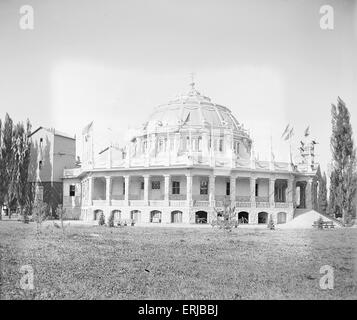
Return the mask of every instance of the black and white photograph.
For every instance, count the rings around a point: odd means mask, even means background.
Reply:
[[[357,300],[356,142],[357,120],[357,0],[347,0],[0,0],[0,300],[119,300],[135,300],[131,318],[218,318],[226,313],[218,301],[259,300]]]

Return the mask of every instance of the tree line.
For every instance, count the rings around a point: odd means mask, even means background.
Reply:
[[[33,199],[32,185],[28,183],[29,169],[31,150],[31,125],[30,121],[15,123],[7,113],[4,120],[0,119],[0,213],[2,213],[2,209],[5,203],[9,209],[14,206],[20,209],[20,214],[24,216],[30,213]]]
[[[350,113],[344,101],[338,96],[337,105],[333,104],[331,110],[332,134],[330,140],[330,145],[332,156],[332,160],[330,166],[331,170],[330,174],[329,197],[327,190],[327,178],[325,173],[320,177],[318,197],[318,211],[335,217],[341,217],[344,224],[349,224],[352,218],[356,218],[356,191],[357,185],[356,162],[356,151],[353,139],[353,132],[350,120]]]

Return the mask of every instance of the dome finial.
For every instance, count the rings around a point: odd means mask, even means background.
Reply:
[[[191,86],[190,94],[192,95],[195,94],[199,94],[195,87],[195,80],[194,82],[195,73],[191,72],[190,74],[191,80],[190,86]]]
[[[195,85],[194,78],[195,74],[192,72],[190,74],[191,78],[191,82],[190,85],[192,88],[193,90]]]

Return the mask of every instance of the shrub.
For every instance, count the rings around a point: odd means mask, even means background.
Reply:
[[[108,227],[114,227],[114,213],[112,212],[109,217],[108,222]]]
[[[317,221],[317,228],[322,230],[323,228],[323,217],[322,219],[321,215]]]
[[[233,230],[231,229],[238,226],[237,222],[234,220],[236,215],[235,205],[232,205],[230,201],[224,201],[223,206],[223,210],[220,208],[214,208],[215,212],[216,212],[217,218],[211,222],[212,227],[213,227],[217,226],[220,230],[221,229],[225,230],[229,232]]]
[[[267,225],[268,229],[273,230],[275,229],[275,227],[272,215],[270,215],[269,221],[268,223],[268,227]]]
[[[33,216],[37,226],[37,233],[40,233],[41,231],[42,222],[46,220],[48,218],[50,210],[49,205],[41,201],[36,201],[33,207]]]
[[[105,218],[103,213],[101,213],[98,221],[99,226],[105,225]]]

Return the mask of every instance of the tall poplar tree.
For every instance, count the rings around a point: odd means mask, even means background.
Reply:
[[[2,218],[2,210],[4,202],[5,189],[3,181],[4,171],[4,162],[2,156],[2,122],[0,117],[0,221]]]
[[[15,126],[14,130],[13,143],[13,149],[14,159],[13,172],[12,177],[10,185],[10,190],[12,198],[16,199],[16,203],[20,209],[21,216],[23,213],[26,221],[27,212],[24,208],[27,203],[29,189],[31,186],[28,180],[28,171],[30,160],[31,140],[30,142],[31,126],[29,120],[27,120],[26,129],[23,123],[19,123]]]
[[[326,214],[327,212],[328,203],[327,196],[327,179],[325,171],[323,175],[320,179],[319,183],[318,202],[318,211],[323,214]]]
[[[9,187],[11,182],[12,177],[13,163],[14,165],[13,158],[12,142],[13,136],[13,122],[10,116],[6,114],[4,122],[2,126],[2,140],[0,152],[1,152],[1,174],[0,199],[2,202],[2,206],[5,202],[8,206],[11,199],[9,191]]]
[[[331,115],[332,113],[332,134],[330,142],[332,154],[332,161],[331,165],[332,169],[330,179],[329,212],[337,217],[342,217],[344,223],[347,223],[354,211],[354,199],[356,191],[356,182],[355,178],[356,168],[356,154],[352,134],[352,129],[350,121],[350,114],[343,100],[339,96],[337,106],[332,103]]]

